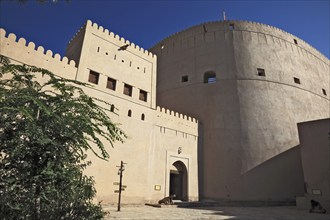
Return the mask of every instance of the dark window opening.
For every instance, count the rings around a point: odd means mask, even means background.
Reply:
[[[108,52],[107,52],[104,54],[108,55]]]
[[[98,73],[94,71],[90,70],[88,82],[95,83],[93,84],[98,84],[99,78],[99,73]]]
[[[128,116],[131,117],[132,115],[132,111],[130,110],[128,110]]]
[[[209,83],[207,84],[211,83],[215,83],[216,81],[216,73],[215,73],[211,71],[209,72],[204,73],[204,83]]]
[[[235,29],[235,25],[234,24],[230,24],[229,27],[229,28],[231,31]]]
[[[132,86],[128,85],[129,84],[124,84],[124,94],[130,96],[132,96]]]
[[[294,39],[294,42],[297,46],[298,44],[298,43],[296,39]]]
[[[131,68],[132,62],[131,60],[129,65]]]
[[[141,116],[141,120],[145,121],[143,120],[145,120],[145,115],[143,113]]]
[[[121,61],[124,63],[124,60]]]
[[[114,60],[116,60],[116,55],[114,55]]]
[[[298,84],[302,84],[300,82],[300,79],[295,77],[294,78],[294,82]]]
[[[115,108],[116,107],[112,104],[110,108],[110,111],[113,112],[114,112]]]
[[[144,66],[144,73],[146,73],[146,68]]]
[[[146,102],[147,100],[147,92],[143,90],[140,90],[139,99]]]
[[[138,66],[137,69],[140,69]]]
[[[261,68],[257,68],[258,76],[265,76],[265,70]]]
[[[324,89],[322,89],[323,94],[326,95],[327,95],[326,90]]]
[[[99,46],[97,49],[97,52],[99,52],[100,48]]]
[[[116,88],[116,80],[109,77],[108,77],[107,81],[107,85],[106,88],[113,90],[117,89]]]
[[[186,76],[182,76],[181,81],[182,82],[188,82],[188,75],[184,75]]]

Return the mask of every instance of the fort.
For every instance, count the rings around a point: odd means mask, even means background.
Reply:
[[[322,158],[329,154],[329,129],[326,122],[330,118],[329,105],[329,60],[306,42],[280,29],[256,22],[238,21],[221,21],[205,23],[189,28],[164,39],[148,51],[88,20],[69,42],[65,57],[56,54],[21,38],[17,40],[14,34],[0,30],[1,54],[8,57],[15,63],[23,63],[48,69],[58,76],[89,83],[95,87],[83,89],[90,95],[113,103],[115,114],[111,116],[129,136],[125,143],[117,143],[114,148],[109,149],[110,162],[100,161],[90,155],[93,163],[87,173],[95,177],[98,201],[108,204],[117,202],[117,195],[118,167],[122,159],[126,164],[123,181],[127,187],[123,193],[122,202],[128,204],[155,202],[164,197],[175,194],[179,200],[190,201],[244,202],[255,204],[295,203],[305,205],[311,199],[318,200],[326,209],[330,208],[329,191],[329,158]],[[319,154],[312,156],[308,153],[314,147]],[[308,136],[316,125],[318,133]]]

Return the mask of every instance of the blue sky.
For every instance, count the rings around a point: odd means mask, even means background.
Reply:
[[[227,19],[234,20],[249,20],[271,25],[277,27],[295,35],[299,38],[303,39],[329,58],[330,24],[329,25],[330,0],[310,0],[300,1],[296,0],[286,1],[247,0],[243,1],[233,0],[204,1],[192,0],[156,0],[142,1],[138,0],[104,1],[72,0],[68,2],[59,0],[57,4],[47,3],[41,4],[31,0],[24,4],[19,4],[17,0],[0,0],[0,26],[8,32],[14,33],[19,37],[24,37],[28,42],[33,41],[37,46],[41,46],[63,56],[68,42],[81,26],[89,19],[145,49],[149,48],[168,36],[192,26],[210,21],[222,20],[222,10],[226,11]]]

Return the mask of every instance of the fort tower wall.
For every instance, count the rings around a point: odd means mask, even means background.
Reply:
[[[223,21],[219,22],[210,22],[195,26],[166,38],[149,50],[158,55],[157,72],[157,100],[160,105],[198,118],[203,127],[203,142],[199,176],[201,197],[205,199],[247,201],[294,201],[295,197],[304,194],[304,186],[300,155],[297,123],[325,118],[329,118],[329,60],[310,45],[297,37],[277,28],[255,22],[239,21]]]

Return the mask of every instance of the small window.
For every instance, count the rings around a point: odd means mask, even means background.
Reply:
[[[265,76],[265,70],[261,68],[257,68],[258,77],[259,76]]]
[[[109,77],[108,77],[107,81],[107,85],[106,88],[113,90],[117,89],[116,88],[116,80]]]
[[[210,71],[205,73],[204,74],[204,83],[209,83],[207,84],[214,83],[216,82],[216,73],[212,72],[214,71]]]
[[[229,27],[229,28],[231,31],[235,29],[235,25],[234,24],[230,24]]]
[[[123,92],[125,95],[132,96],[132,86],[128,85],[129,84],[124,84],[124,92]]]
[[[131,117],[132,115],[132,111],[130,110],[128,110],[128,117]]]
[[[295,44],[298,45],[298,43],[296,39],[293,39]]]
[[[143,90],[140,90],[139,99],[146,102],[147,100],[147,92]]]
[[[115,108],[116,107],[112,104],[110,107],[110,111],[113,112],[114,112]]]
[[[188,82],[188,75],[184,75],[186,76],[182,76],[181,81],[182,82]]]
[[[90,70],[88,82],[95,83],[93,84],[98,84],[99,78],[99,73],[98,73],[94,71]]]
[[[324,89],[322,89],[323,94],[326,96],[327,96],[326,90]]]
[[[300,81],[300,79],[295,77],[294,78],[294,82],[297,84],[301,84]]]
[[[108,52],[107,52],[104,54],[108,55]]]
[[[145,115],[143,113],[141,116],[141,120],[145,121],[143,120],[145,120]]]
[[[97,52],[99,52],[100,48],[99,46],[97,49]]]
[[[124,60],[122,60],[122,63],[124,63]]]

